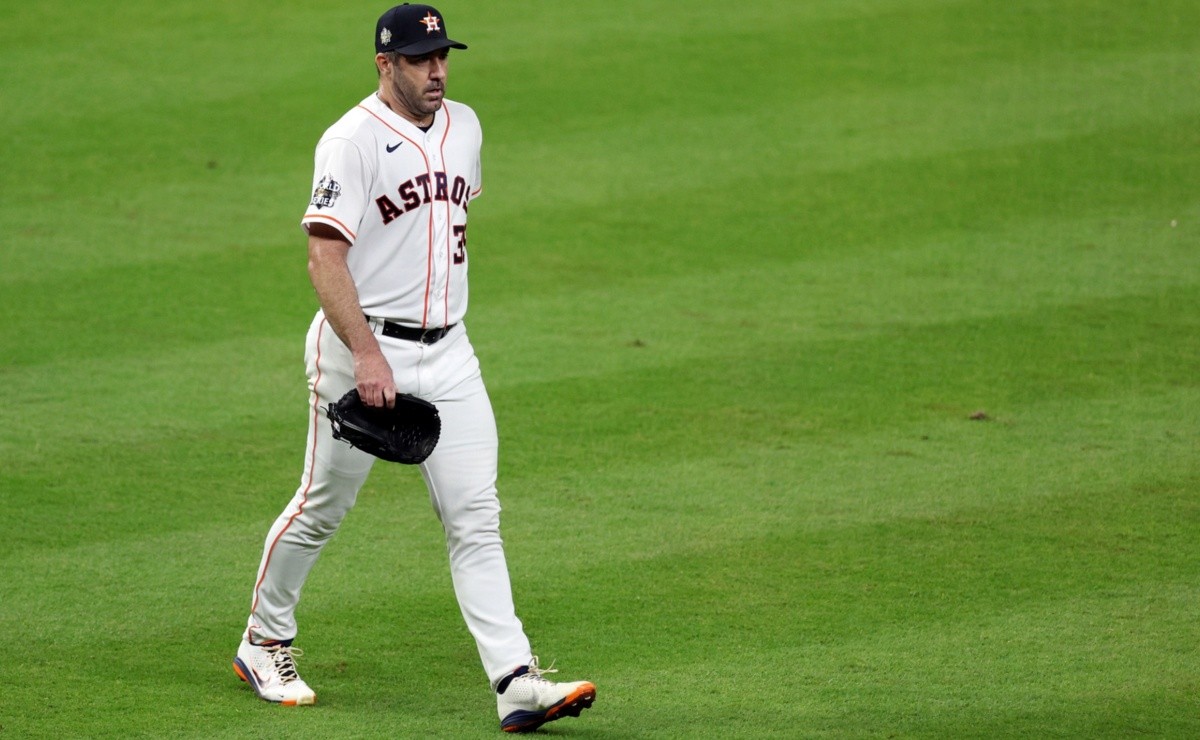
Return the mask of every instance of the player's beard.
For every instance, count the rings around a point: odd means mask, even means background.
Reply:
[[[420,121],[426,119],[440,109],[444,95],[444,86],[431,83],[426,85],[422,89],[406,84],[406,80],[400,78],[393,81],[391,91],[393,99],[412,117]],[[439,94],[430,96],[434,91]]]

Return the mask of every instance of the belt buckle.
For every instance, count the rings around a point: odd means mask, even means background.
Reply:
[[[435,329],[426,329],[422,331],[418,341],[423,344],[429,345],[438,341],[442,337],[437,333],[442,330],[434,328]]]

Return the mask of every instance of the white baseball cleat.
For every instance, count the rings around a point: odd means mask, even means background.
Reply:
[[[531,732],[544,724],[564,716],[579,716],[582,711],[594,703],[597,688],[590,682],[555,683],[544,678],[542,674],[556,672],[553,668],[539,669],[536,655],[529,665],[519,669],[508,679],[500,684],[503,690],[497,697],[501,729],[506,732]]]
[[[243,639],[233,663],[233,669],[240,679],[249,684],[261,699],[287,706],[313,705],[316,700],[315,692],[299,677],[293,658],[303,655],[301,650],[291,647],[291,641],[276,641],[261,645],[255,645]]]

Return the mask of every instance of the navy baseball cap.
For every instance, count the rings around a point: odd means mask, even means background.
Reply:
[[[466,45],[448,38],[445,23],[439,11],[429,5],[405,3],[394,7],[384,13],[377,22],[375,38],[376,53],[397,52],[407,56],[419,56],[444,48],[468,49]]]

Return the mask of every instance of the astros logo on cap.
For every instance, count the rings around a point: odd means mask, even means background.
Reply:
[[[426,26],[426,32],[430,33],[441,30],[440,25],[440,18],[434,15],[430,12],[421,20]]]

